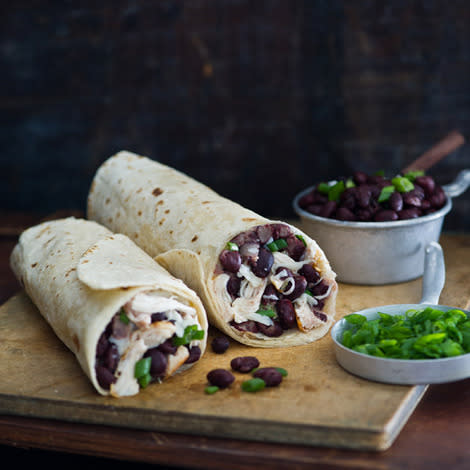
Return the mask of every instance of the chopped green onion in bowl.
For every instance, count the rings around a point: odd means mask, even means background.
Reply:
[[[465,312],[458,309],[452,309],[445,311],[430,307],[408,310],[402,314],[392,315],[378,311],[378,318],[370,320],[360,314],[353,314],[343,317],[349,326],[343,331],[340,341],[342,345],[357,352],[378,357],[400,359],[428,359],[452,357],[470,352],[470,321]]]

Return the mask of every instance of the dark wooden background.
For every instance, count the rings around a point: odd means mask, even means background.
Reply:
[[[89,183],[98,165],[121,148],[145,154],[184,171],[217,191],[267,216],[292,217],[291,200],[298,191],[320,180],[350,173],[353,169],[397,171],[455,127],[470,140],[470,5],[467,0],[395,0],[386,2],[350,0],[230,0],[159,1],[141,0],[62,1],[18,0],[0,3],[0,209],[48,213],[63,208],[84,209]],[[442,183],[449,182],[463,167],[470,167],[469,145],[464,146],[430,172]],[[453,213],[446,218],[446,230],[470,230],[470,191],[455,201]]]

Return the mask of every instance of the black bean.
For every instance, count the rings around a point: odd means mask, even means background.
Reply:
[[[292,301],[296,299],[302,295],[305,291],[307,287],[307,282],[306,278],[301,275],[294,275],[294,280],[295,284],[294,289],[290,294],[284,296],[288,299]]]
[[[199,346],[193,346],[189,348],[189,356],[186,360],[185,363],[188,364],[193,363],[200,359],[201,355],[201,350]]]
[[[421,199],[415,192],[409,191],[411,192],[405,193],[402,195],[404,204],[409,205],[407,206],[420,207],[421,205]]]
[[[397,220],[398,219],[398,215],[395,211],[391,210],[381,210],[376,213],[374,217],[374,221],[378,222],[389,221]]]
[[[273,231],[271,225],[267,224],[266,225],[258,226],[256,230],[257,230],[257,234],[261,244],[264,244],[268,242],[272,236]],[[312,203],[313,201],[313,196],[310,192],[311,198]]]
[[[402,210],[403,206],[403,199],[400,193],[396,191],[391,194],[391,195],[388,201],[388,203],[391,209],[397,212],[398,211]]]
[[[311,293],[312,291],[313,296],[318,296],[326,294],[327,290],[328,292],[329,284],[325,281],[323,280],[311,288]]]
[[[332,216],[336,210],[337,206],[338,205],[336,201],[328,201],[322,208],[319,214],[319,216],[323,217],[328,218]]]
[[[154,323],[154,322],[167,320],[168,318],[166,314],[162,312],[156,312],[158,313],[153,313],[151,316],[151,322]]]
[[[243,373],[249,372],[260,365],[259,361],[256,357],[252,356],[243,356],[232,359],[231,363],[231,368],[236,371]]]
[[[305,251],[306,246],[305,246],[304,242],[295,236],[291,234],[286,240],[288,245],[287,250],[288,255],[295,261],[299,261]]]
[[[272,234],[274,240],[276,240],[282,238],[287,238],[292,232],[289,226],[288,226],[284,224],[271,224]]]
[[[234,321],[230,322],[230,325],[236,329],[240,331],[244,331],[254,333],[258,333],[259,330],[257,322],[250,320],[249,321],[238,323],[234,322]]]
[[[259,333],[266,335],[264,336],[273,337],[278,337],[282,335],[283,333],[283,329],[279,323],[279,322],[274,321],[272,325],[268,326],[258,322],[258,329]]]
[[[241,284],[241,278],[232,275],[229,279],[227,283],[227,290],[230,295],[234,297],[239,297],[239,293]]]
[[[238,272],[241,265],[241,257],[239,251],[223,250],[219,257],[219,259],[224,270],[234,273]]]
[[[324,322],[328,321],[326,320],[328,319],[326,314],[325,313],[315,309],[316,310],[313,310],[314,315],[319,319]],[[318,308],[318,305],[317,306]]]
[[[224,336],[218,336],[213,339],[211,343],[212,350],[217,354],[223,354],[228,348],[230,343],[229,342],[228,338]]]
[[[97,357],[101,357],[106,351],[108,347],[109,341],[106,331],[101,334],[101,335],[98,341],[96,351],[96,355]]]
[[[103,365],[112,372],[114,373],[117,368],[120,358],[119,352],[117,347],[116,344],[110,342],[108,347],[103,357]]]
[[[370,221],[372,217],[372,211],[368,209],[360,209],[356,212],[357,218],[360,221]]]
[[[292,303],[289,299],[282,299],[277,302],[276,307],[279,320],[280,324],[283,329],[288,329],[292,328],[296,326],[296,315],[294,307]]]
[[[353,179],[356,184],[359,185],[365,184],[367,182],[368,176],[365,172],[359,171],[357,171],[353,173]]]
[[[282,374],[274,367],[267,367],[258,369],[253,373],[253,377],[260,378],[265,382],[267,387],[271,387],[278,386],[282,382],[283,378]]]
[[[415,180],[415,185],[418,185],[423,188],[424,191],[427,196],[429,196],[433,193],[436,186],[435,183],[434,179],[430,176],[417,176]]]
[[[307,207],[306,210],[314,215],[320,216],[323,206],[323,204],[312,204]]]
[[[349,209],[345,207],[339,207],[336,212],[336,217],[338,220],[347,221],[355,221],[356,217],[353,212]]]
[[[306,279],[308,283],[315,283],[319,281],[320,277],[320,275],[311,264],[306,263],[298,270],[298,274],[302,275]]]
[[[169,338],[164,342],[157,347],[159,351],[160,351],[165,354],[175,354],[177,350],[177,346],[173,345],[172,338]]]
[[[370,200],[372,195],[371,191],[369,187],[364,185],[365,186],[360,186],[356,188],[356,199],[359,206],[364,209],[369,207]]]
[[[400,220],[404,220],[419,217],[420,213],[419,209],[415,208],[411,208],[407,209],[404,209],[398,212],[398,216]]]
[[[143,357],[150,357],[151,359],[150,374],[153,378],[157,378],[163,376],[166,370],[168,361],[167,356],[158,349],[158,347],[147,350]]]
[[[264,278],[268,276],[274,261],[274,257],[270,250],[263,247],[260,247],[258,259],[256,263],[252,265],[252,271],[257,277]]]
[[[445,204],[446,200],[446,196],[443,190],[440,186],[437,186],[432,194],[429,199],[430,202],[432,207],[438,209],[440,208]]]
[[[115,383],[117,379],[111,371],[110,371],[105,367],[100,365],[96,365],[95,369],[97,381],[101,387],[107,390],[109,390],[111,384]]]
[[[305,208],[307,207],[315,202],[315,197],[313,191],[310,192],[303,196],[299,199],[298,203],[301,208]],[[267,242],[262,242],[265,243]]]
[[[214,369],[207,374],[207,379],[211,384],[219,387],[220,388],[226,388],[234,382],[235,378],[232,373],[224,369]]]

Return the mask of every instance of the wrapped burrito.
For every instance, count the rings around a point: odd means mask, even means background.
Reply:
[[[151,382],[160,381],[198,361],[206,347],[207,325],[205,310],[198,296],[180,280],[175,278],[124,235],[116,234],[94,222],[71,218],[41,223],[23,232],[11,256],[12,269],[32,300],[58,336],[75,355],[96,389],[101,395],[127,396],[136,394]]]
[[[292,225],[267,219],[219,195],[206,186],[175,170],[145,157],[122,151],[107,160],[98,170],[92,183],[88,199],[88,217],[128,236],[176,276],[182,279],[199,294],[205,305],[210,323],[240,342],[251,346],[268,347],[288,346],[309,343],[325,335],[333,321],[337,289],[334,273],[318,244]]]

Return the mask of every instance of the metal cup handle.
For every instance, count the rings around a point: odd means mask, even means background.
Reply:
[[[459,196],[467,190],[470,185],[470,169],[463,169],[457,176],[455,180],[451,183],[443,186],[445,193],[451,198]]]
[[[442,247],[436,242],[430,242],[425,248],[424,271],[422,287],[422,297],[420,303],[427,304],[431,304],[435,305],[439,303],[439,298],[445,283],[445,265]]]

